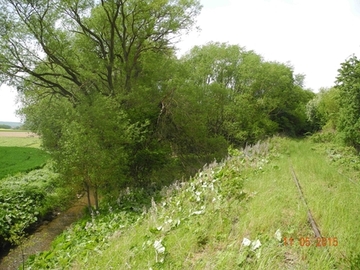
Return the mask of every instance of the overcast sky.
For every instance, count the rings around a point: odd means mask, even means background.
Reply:
[[[317,92],[320,87],[330,87],[334,85],[334,81],[341,63],[348,57],[353,54],[360,56],[360,0],[201,0],[203,9],[198,19],[198,25],[201,29],[200,33],[195,31],[184,37],[178,45],[180,55],[191,49],[194,45],[203,45],[210,41],[237,44],[249,50],[253,50],[269,61],[289,62],[294,68],[295,73],[302,73],[306,75],[305,86]],[[16,108],[15,101],[16,93],[3,86],[0,89],[0,121],[19,121],[14,112]]]

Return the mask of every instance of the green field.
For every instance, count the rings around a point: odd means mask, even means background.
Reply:
[[[27,172],[41,167],[45,164],[49,157],[47,153],[40,149],[28,147],[20,147],[4,146],[0,146],[0,179],[6,177],[6,176],[15,174],[19,172]]]
[[[39,137],[33,137],[29,136],[23,137],[13,137],[9,136],[9,137],[0,135],[0,147],[5,146],[11,146],[16,147],[14,146],[21,147],[25,147],[40,148],[41,140]],[[0,131],[0,133],[4,134],[5,132],[9,132],[7,131]],[[16,132],[19,133],[21,132]]]

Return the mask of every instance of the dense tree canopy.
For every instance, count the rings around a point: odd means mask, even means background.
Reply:
[[[306,107],[307,111],[307,116],[312,125],[314,130],[326,129],[336,130],[339,122],[340,101],[340,97],[339,88],[333,87],[328,89],[326,88],[321,88],[320,90],[313,99],[309,101]]]
[[[340,103],[340,107],[338,128],[344,141],[349,144],[353,146],[358,150],[360,150],[360,81],[360,60],[356,56],[352,56],[343,63],[341,65],[337,79],[337,87],[339,90],[339,95],[341,96]]]
[[[305,115],[305,105],[313,95],[310,91],[305,91],[297,84],[291,67],[277,62],[266,62],[258,55],[252,51],[248,51],[236,45],[211,43],[201,47],[195,47],[183,60],[190,66],[189,76],[193,84],[197,86],[203,95],[204,103],[208,105],[208,128],[216,134],[222,135],[230,142],[236,145],[240,145],[253,142],[276,133],[283,133],[289,135],[300,135],[307,131],[307,125]]]
[[[179,36],[193,27],[201,7],[198,0],[122,0],[94,1],[80,0],[72,1],[62,0],[42,1],[0,0],[0,80],[17,87],[22,96],[22,112],[30,128],[42,136],[44,147],[49,151],[56,162],[58,170],[75,186],[84,185],[87,191],[101,192],[116,191],[129,185],[162,185],[184,173],[194,173],[203,163],[225,157],[229,145],[240,146],[280,133],[295,136],[301,135],[310,129],[306,120],[305,105],[314,95],[302,89],[303,76],[294,74],[290,66],[276,62],[268,62],[254,52],[236,45],[213,43],[194,48],[178,60],[175,56],[174,43]]]

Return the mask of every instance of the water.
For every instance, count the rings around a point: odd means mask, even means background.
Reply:
[[[80,199],[70,208],[64,212],[60,213],[57,217],[50,222],[46,224],[41,225],[35,232],[26,239],[22,245],[10,250],[8,254],[4,257],[0,259],[0,270],[7,270],[22,269],[22,264],[30,255],[38,253],[49,249],[53,240],[64,230],[74,222],[80,218],[84,212],[83,210],[87,205],[86,195]]]

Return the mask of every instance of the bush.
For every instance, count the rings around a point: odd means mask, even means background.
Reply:
[[[25,230],[37,221],[39,216],[42,203],[46,193],[33,187],[22,190],[4,189],[0,190],[0,237],[12,244],[19,244],[21,237],[25,234]]]

